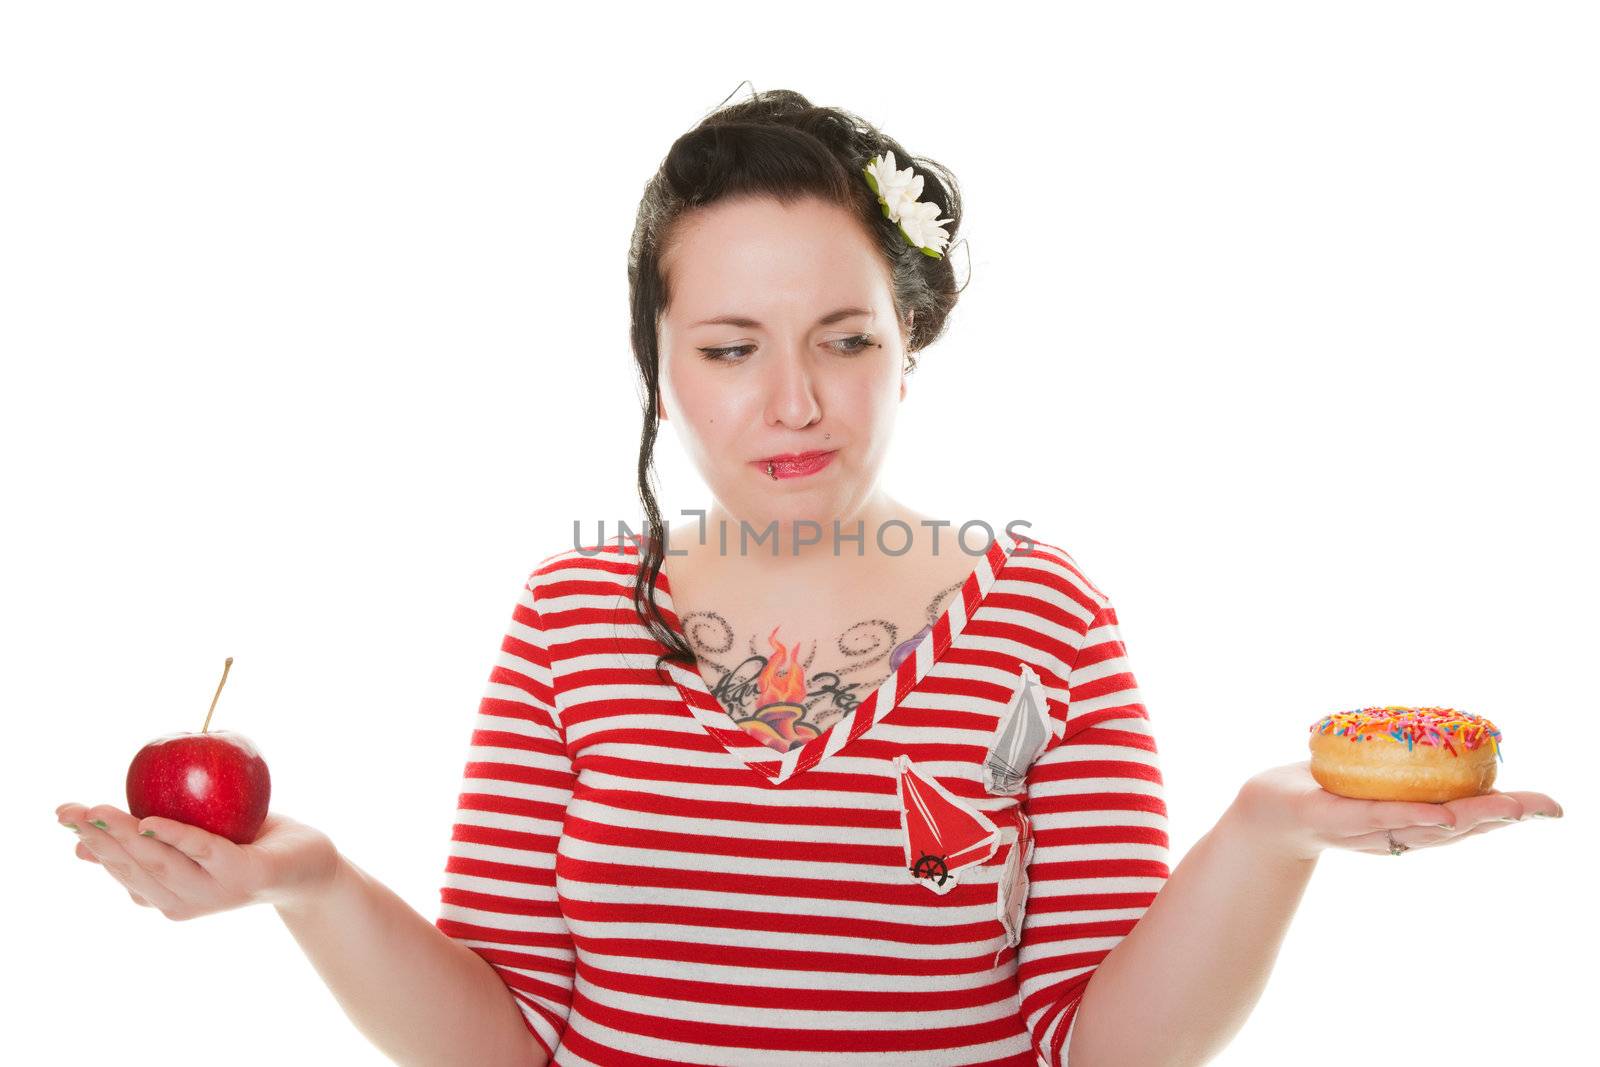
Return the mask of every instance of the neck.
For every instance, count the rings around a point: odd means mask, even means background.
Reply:
[[[717,503],[708,511],[703,528],[698,521],[675,527],[669,536],[669,548],[675,559],[711,560],[714,567],[733,573],[745,573],[758,580],[789,580],[824,572],[840,576],[880,569],[882,565],[925,555],[932,532],[920,524],[924,518],[880,491],[854,513],[837,516],[838,540],[834,533],[835,517],[817,518],[814,526],[781,521],[766,523],[748,520],[748,534],[738,520]],[[883,551],[878,542],[880,531],[889,552]],[[904,526],[887,526],[897,520]],[[797,538],[809,543],[795,544]]]

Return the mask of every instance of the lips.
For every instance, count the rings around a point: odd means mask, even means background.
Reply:
[[[838,449],[814,451],[803,453],[774,456],[751,462],[751,466],[774,479],[800,478],[815,474],[829,466]]]

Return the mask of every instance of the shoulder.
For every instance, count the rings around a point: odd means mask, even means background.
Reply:
[[[1008,576],[1025,577],[1044,584],[1059,593],[1069,597],[1092,614],[1099,614],[1109,606],[1110,599],[1097,584],[1090,579],[1075,557],[1059,543],[1043,540],[1026,531],[1013,531],[1016,546],[1001,573]]]
[[[579,583],[582,588],[599,591],[608,585],[616,586],[618,591],[631,591],[641,554],[637,538],[626,540],[615,537],[605,542],[567,547],[544,556],[535,563],[527,576],[526,584],[536,604],[547,596],[562,595],[562,587]]]

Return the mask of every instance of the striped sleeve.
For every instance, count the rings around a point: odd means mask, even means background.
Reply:
[[[1036,838],[1028,872],[1030,885],[1018,962],[1020,1008],[1042,1065],[1066,1067],[1079,1004],[1095,970],[1144,914],[1169,876],[1167,814],[1154,737],[1119,631],[1115,608],[1101,595],[1069,673],[1065,732],[1051,741],[1029,771],[1027,809]]]
[[[555,887],[555,856],[574,779],[564,732],[554,708],[550,662],[531,586],[525,582],[473,722],[435,926],[488,961],[509,989],[533,1038],[553,1057],[571,1008],[575,948],[560,909]]]

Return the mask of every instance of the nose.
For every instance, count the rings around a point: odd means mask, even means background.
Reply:
[[[767,375],[765,382],[765,417],[768,424],[799,428],[809,425],[817,420],[821,413],[814,380],[814,369],[802,345],[785,346],[778,358],[769,361],[766,367]]]

